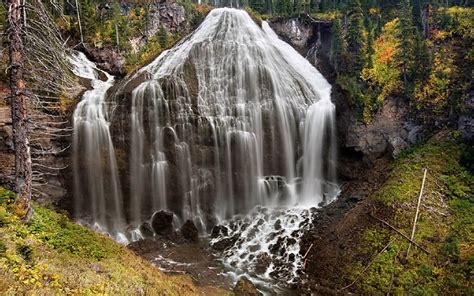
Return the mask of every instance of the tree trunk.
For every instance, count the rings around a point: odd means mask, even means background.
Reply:
[[[32,164],[28,136],[28,99],[25,93],[25,83],[23,75],[24,67],[24,48],[22,36],[23,28],[23,20],[21,0],[4,0],[7,11],[7,23],[8,27],[7,40],[9,48],[9,80],[11,104],[11,109],[15,155],[15,177],[17,198],[15,202],[17,206],[18,212],[24,219],[28,220],[31,212],[30,207],[32,175]]]

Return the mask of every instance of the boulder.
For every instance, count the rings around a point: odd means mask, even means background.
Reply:
[[[211,247],[218,251],[222,251],[227,249],[233,246],[237,241],[239,237],[239,235],[234,235],[234,236],[222,239],[216,242]]]
[[[253,283],[247,278],[244,276],[239,279],[239,280],[233,290],[234,294],[237,296],[259,296],[264,294],[260,293]]]
[[[229,232],[229,229],[225,226],[221,225],[217,225],[212,228],[211,237],[212,238],[216,238],[220,236],[227,236]]]
[[[154,213],[151,220],[151,226],[155,233],[161,235],[168,235],[172,233],[174,229],[173,228],[173,213],[167,211],[161,210],[159,211]]]
[[[153,237],[154,233],[154,232],[151,226],[148,222],[143,222],[139,227],[139,229],[144,238]]]
[[[259,254],[258,253],[255,268],[255,272],[259,274],[264,274],[272,262],[271,256],[266,252],[263,252]]]
[[[197,228],[193,221],[189,220],[187,220],[183,225],[180,230],[181,233],[186,240],[193,243],[197,243],[199,240],[198,235],[199,233]]]

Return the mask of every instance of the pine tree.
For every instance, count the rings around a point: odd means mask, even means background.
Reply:
[[[373,57],[374,51],[374,47],[373,49],[374,43],[374,41],[375,29],[372,24],[369,18],[368,23],[368,28],[367,47],[367,67],[369,68],[373,66],[372,55]]]
[[[398,33],[398,37],[400,41],[398,59],[400,65],[404,86],[405,94],[408,96],[409,89],[410,75],[413,65],[414,58],[413,53],[413,42],[415,38],[415,30],[412,19],[412,11],[409,0],[402,0],[400,5],[399,14]]]
[[[348,4],[348,8],[346,13],[347,19],[347,37],[348,51],[351,56],[351,68],[352,72],[356,73],[360,72],[365,63],[366,59],[367,50],[366,46],[367,46],[366,34],[364,26],[364,17],[360,0],[350,0]]]
[[[340,69],[340,66],[342,62],[342,57],[344,49],[344,42],[341,30],[341,23],[339,19],[336,19],[333,23],[331,30],[331,41],[330,60],[334,67],[337,73]]]
[[[291,0],[277,0],[276,5],[276,11],[278,15],[291,15],[293,14],[292,3],[289,1]]]
[[[260,13],[264,13],[265,9],[265,0],[250,0],[249,3],[250,8]]]
[[[428,48],[426,40],[425,41],[417,30],[414,41],[413,54],[413,62],[412,70],[411,72],[414,80],[423,81],[427,80],[431,70],[431,57]]]
[[[166,30],[162,24],[161,26],[158,33],[158,37],[159,43],[162,49],[166,49],[168,45],[168,34]]]
[[[309,11],[312,12],[318,12],[320,9],[320,4],[321,0],[310,0],[309,3]]]

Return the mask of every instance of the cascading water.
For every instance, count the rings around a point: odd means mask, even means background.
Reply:
[[[336,198],[338,188],[335,184],[335,144],[334,123],[335,109],[330,100],[331,87],[321,74],[289,45],[279,39],[265,21],[260,28],[245,11],[220,7],[210,12],[199,28],[175,47],[163,53],[154,61],[118,86],[107,102],[116,106],[113,117],[108,116],[104,95],[112,82],[111,77],[105,82],[76,70],[79,76],[92,78],[94,89],[86,93],[74,116],[75,126],[74,138],[76,202],[82,214],[89,213],[93,221],[115,231],[123,231],[126,224],[135,229],[154,212],[161,209],[172,211],[177,216],[177,224],[189,218],[204,232],[219,222],[229,226],[229,232],[220,238],[234,238],[238,243],[225,252],[227,264],[242,273],[245,266],[254,266],[259,254],[267,253],[272,258],[287,262],[288,273],[281,276],[292,279],[300,265],[298,239],[311,218],[308,209]],[[128,155],[127,174],[119,180],[108,120],[112,131],[124,132],[114,143],[119,155]],[[242,222],[231,224],[230,219],[237,215],[253,215],[263,222],[249,223],[256,235],[248,238]],[[276,266],[269,266],[260,278],[265,279],[278,273]],[[283,252],[278,245],[282,241],[288,247]],[[255,206],[265,207],[255,213]],[[251,256],[243,254],[259,252]]]
[[[193,219],[204,228],[209,219],[200,215],[215,215],[220,219],[227,219],[236,214],[247,212],[257,205],[278,206],[316,205],[322,201],[324,192],[333,191],[333,187],[323,189],[328,180],[334,181],[333,165],[328,162],[334,161],[333,126],[334,107],[330,100],[330,86],[321,74],[287,44],[280,40],[264,21],[263,29],[256,25],[245,11],[225,8],[213,10],[197,30],[178,46],[164,53],[152,63],[138,72],[129,83],[148,77],[131,92],[131,122],[130,167],[131,221],[138,223],[153,211],[164,208],[170,209],[182,219]],[[284,194],[275,194],[277,186],[284,187]]]
[[[117,231],[124,228],[125,222],[123,214],[122,197],[116,162],[116,158],[107,120],[107,109],[105,103],[105,93],[113,84],[114,79],[111,75],[96,68],[95,64],[88,60],[84,54],[77,52],[71,56],[70,61],[73,66],[72,71],[78,76],[90,80],[92,89],[85,92],[73,115],[74,130],[73,135],[73,160],[75,213],[78,218],[85,216],[92,222],[92,226],[99,231],[110,233],[118,240],[125,241],[125,236]]]

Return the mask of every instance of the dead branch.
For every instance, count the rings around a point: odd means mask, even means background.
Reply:
[[[356,278],[355,280],[348,285],[340,289],[339,292],[340,292],[353,286],[370,267],[371,265],[379,255],[383,253],[390,245],[392,242],[393,241],[389,241],[389,243],[380,251],[376,254],[364,269]]]
[[[410,239],[413,241],[416,229],[417,219],[418,221],[419,210],[423,193],[426,177],[427,173],[427,169],[425,167],[424,172],[424,174],[422,183],[419,195],[418,200],[416,211],[414,219],[412,231]],[[407,251],[406,256],[407,258],[411,247],[411,242],[410,241]]]
[[[424,248],[417,243],[413,241],[406,235],[387,222],[379,218],[374,216],[370,213],[368,213],[369,217],[373,218],[387,226],[394,231],[399,234],[407,240],[422,250],[427,254],[429,254],[429,252]]]

